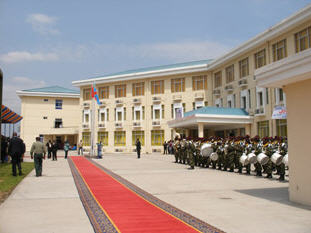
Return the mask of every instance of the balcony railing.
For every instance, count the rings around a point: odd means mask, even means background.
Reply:
[[[195,93],[195,99],[204,99],[204,93]]]
[[[85,108],[89,108],[90,107],[90,103],[83,103],[83,107]]]
[[[155,103],[156,102],[161,102],[161,97],[152,97],[152,101]]]
[[[262,105],[261,107],[256,108],[255,113],[256,116],[265,115],[265,109]]]
[[[216,95],[220,95],[221,93],[221,91],[219,90],[213,90],[213,94]]]
[[[248,84],[247,79],[245,78],[238,81],[239,88],[240,87],[246,87]]]
[[[153,120],[152,122],[152,126],[156,127],[159,126],[160,126],[161,122],[160,124],[160,120]]]
[[[227,85],[226,87],[225,85],[225,90],[228,91],[233,91],[233,86],[231,85]]]
[[[133,103],[136,104],[140,104],[141,103],[141,99],[139,98],[135,98],[134,100],[133,98]]]
[[[117,105],[123,105],[123,101],[121,100],[116,100],[115,103]]]
[[[141,127],[141,122],[139,121],[135,121],[137,122],[133,122],[133,127]]]
[[[106,128],[106,127],[105,123],[99,123],[98,126],[100,128]]]
[[[173,95],[173,100],[176,101],[181,101],[182,100],[182,96],[180,95]]]

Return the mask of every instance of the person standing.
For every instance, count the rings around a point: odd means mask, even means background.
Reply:
[[[57,155],[58,145],[56,141],[54,141],[52,145],[52,160],[57,160]]]
[[[70,146],[68,141],[67,140],[64,144],[65,158],[66,159],[67,159],[68,153]]]
[[[36,177],[42,176],[42,159],[45,159],[46,152],[46,148],[42,142],[40,141],[40,137],[36,137],[36,142],[33,143],[30,151],[31,157],[31,159],[34,159],[34,163],[35,167]]]
[[[2,163],[5,163],[7,154],[7,142],[6,137],[2,136],[0,137],[2,137],[1,144],[1,159]]]
[[[18,168],[20,177],[22,174],[22,169],[21,165],[22,157],[25,152],[25,145],[23,142],[23,140],[17,137],[17,133],[15,132],[13,133],[13,137],[10,141],[9,147],[8,150],[10,157],[11,155],[12,163],[12,172],[13,176],[17,176],[16,169],[16,165]]]
[[[50,139],[46,144],[47,149],[48,153],[48,159],[50,159],[52,154],[52,143]]]
[[[164,152],[162,153],[167,154],[167,150],[168,144],[165,140],[163,145],[164,149]]]
[[[141,148],[141,143],[137,137],[136,144],[137,157],[139,160],[140,156]]]
[[[100,159],[102,158],[102,143],[101,140],[98,144],[97,142],[97,158]]]
[[[80,142],[78,144],[78,155],[80,155],[80,151],[82,156],[83,154],[83,144],[81,139]]]

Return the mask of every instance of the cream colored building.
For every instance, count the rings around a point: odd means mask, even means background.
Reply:
[[[32,144],[37,136],[41,138],[45,144],[49,140],[54,140],[58,142],[60,146],[67,140],[72,145],[77,144],[78,136],[78,132],[80,123],[79,112],[78,110],[79,106],[80,93],[77,91],[57,86],[50,87],[40,88],[18,91],[17,94],[21,100],[21,114],[24,118],[21,122],[20,134],[26,145],[26,150],[30,150]]]

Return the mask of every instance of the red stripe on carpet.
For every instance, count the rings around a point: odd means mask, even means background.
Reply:
[[[146,233],[161,232],[198,232],[198,231],[180,220],[170,215],[142,198],[124,186],[83,157],[71,157],[71,158],[94,196],[113,222],[121,232],[130,233],[137,233],[142,232]]]

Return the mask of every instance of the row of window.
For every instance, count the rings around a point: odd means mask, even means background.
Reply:
[[[151,146],[159,146],[163,145],[164,141],[164,130],[151,130]],[[266,137],[270,135],[269,128],[269,120],[257,122],[257,129],[259,137]],[[114,146],[126,146],[126,131],[114,131]],[[277,129],[276,136],[287,136],[287,120],[283,120],[279,119],[281,120],[276,120],[276,131]],[[132,146],[135,146],[136,140],[139,139],[143,147],[145,144],[145,131],[132,131]],[[108,131],[98,131],[98,136],[97,141],[102,143],[103,146],[108,146]],[[84,146],[90,146],[91,140],[91,132],[82,132],[82,141]]]
[[[296,53],[300,52],[311,47],[311,27],[309,27],[295,34],[294,33],[295,41],[295,49]],[[287,57],[287,43],[286,38],[277,42],[272,45],[272,50],[273,62],[280,60]],[[254,58],[255,70],[267,64],[266,59],[266,49],[264,49],[254,54]],[[249,59],[248,57],[239,61],[239,78],[243,78],[249,76]],[[235,80],[234,73],[234,64],[233,64],[225,68],[226,84],[230,83]],[[214,74],[214,87],[216,88],[222,86],[222,71],[219,71]]]
[[[257,129],[259,137],[267,137],[270,135],[269,126],[269,121],[267,120],[265,121],[263,121],[257,122]],[[287,136],[287,120],[285,119],[277,119],[276,122],[276,135],[279,136]]]
[[[55,109],[62,109],[63,101],[62,99],[56,99],[55,102]],[[43,99],[44,102],[48,102],[50,100],[48,99]]]
[[[269,89],[267,88],[256,88],[256,106],[257,108],[264,107],[264,105],[269,104]],[[252,108],[251,103],[251,91],[249,88],[248,90],[244,90],[240,92],[240,108],[242,108],[247,110]],[[285,104],[284,99],[285,101],[285,94],[284,94],[282,89],[276,87],[275,92],[275,104],[277,105],[281,104]],[[236,94],[230,94],[232,95],[227,95],[227,103],[226,107],[232,108],[236,108],[237,107],[236,102],[237,104],[236,98]],[[224,105],[223,98],[216,98],[215,101],[214,105],[217,107],[225,107]]]
[[[154,146],[161,146],[164,142],[164,130],[151,130],[151,145]],[[115,131],[114,134],[114,146],[126,146],[126,132],[124,131]],[[144,131],[132,131],[132,146],[135,146],[136,140],[139,139],[143,147],[145,144],[145,135]],[[108,146],[108,132],[106,131],[99,131],[97,141],[102,143],[103,146]],[[82,141],[84,146],[90,146],[91,142],[91,133],[89,132],[82,132]]]
[[[192,77],[192,86],[193,90],[207,90],[207,75],[202,75],[200,76],[196,76]],[[175,93],[176,92],[185,92],[185,78],[177,78],[175,79],[171,79],[171,92]],[[164,80],[157,80],[155,81],[151,81],[151,94],[164,94]],[[132,83],[132,96],[143,96],[145,93],[145,82]],[[127,84],[122,84],[120,85],[115,85],[115,98],[126,97]],[[104,87],[98,87],[98,94],[100,99],[109,99],[109,85]],[[91,100],[91,88],[83,89],[83,100]]]
[[[183,117],[186,107],[186,103],[176,103],[171,105],[171,118],[174,119]],[[151,119],[156,120],[164,119],[165,105],[152,105],[150,109],[151,109]],[[145,120],[145,106],[132,106],[132,120],[136,121]],[[114,109],[114,121],[118,122],[125,121],[126,117],[127,107],[118,107]],[[98,122],[107,122],[109,119],[109,108],[104,108],[98,109]],[[193,109],[198,109],[208,105],[207,101],[198,101],[192,103]],[[82,117],[85,124],[90,122],[90,115],[91,111],[88,109],[83,111],[83,115]]]

